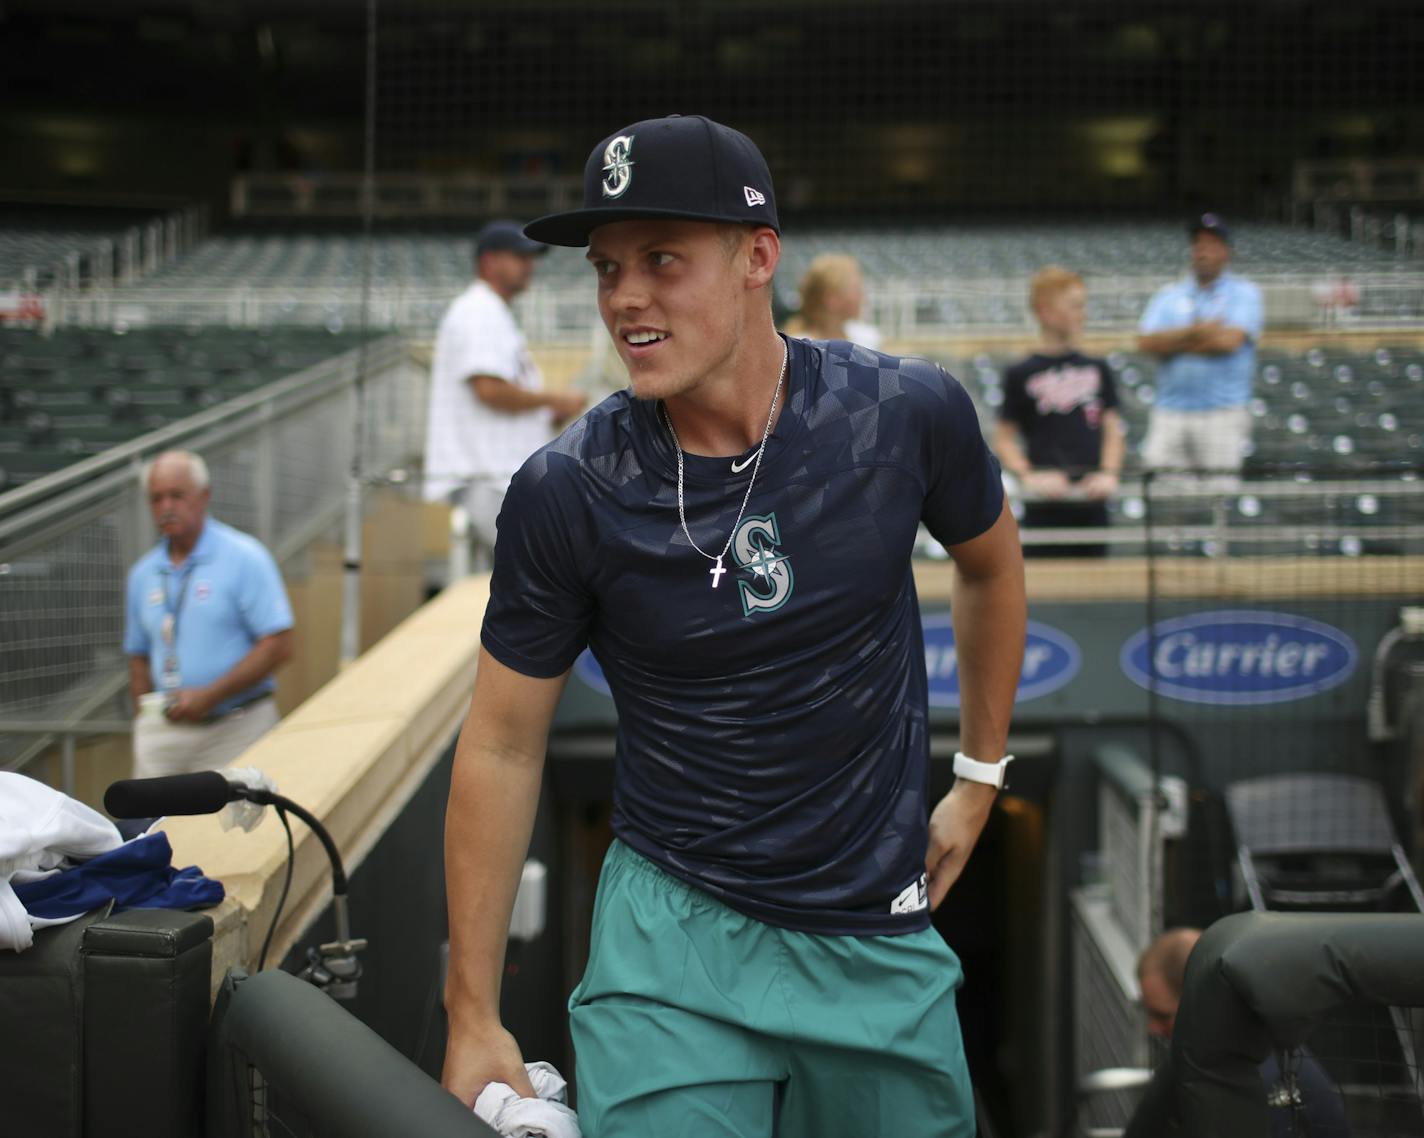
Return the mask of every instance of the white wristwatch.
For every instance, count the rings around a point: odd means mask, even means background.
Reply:
[[[960,751],[955,753],[953,765],[953,772],[956,777],[993,786],[1000,790],[1005,787],[1007,768],[1014,758],[1011,754],[1004,756],[998,763],[983,763],[970,758]]]

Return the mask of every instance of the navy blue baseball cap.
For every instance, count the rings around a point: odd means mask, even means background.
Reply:
[[[685,219],[767,226],[780,232],[770,171],[757,146],[745,134],[704,117],[676,115],[634,123],[605,138],[592,150],[585,167],[583,205],[577,209],[541,217],[525,227],[524,234],[535,240],[561,246],[586,247],[592,229],[612,222],[637,219]]]
[[[1230,229],[1218,214],[1207,212],[1193,219],[1188,227],[1189,235],[1194,238],[1198,233],[1205,232],[1212,233],[1228,245],[1232,244]]]
[[[548,246],[525,235],[524,228],[518,221],[502,219],[489,222],[478,233],[475,244],[477,257],[487,252],[506,251],[526,255],[537,255],[547,252]]]

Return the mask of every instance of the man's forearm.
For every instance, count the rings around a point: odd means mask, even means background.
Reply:
[[[1214,325],[1198,325],[1189,351],[1207,355],[1229,355],[1243,346],[1247,339],[1246,333],[1241,329],[1228,326]]]
[[[961,751],[980,762],[996,762],[1005,754],[1010,720],[1021,671],[1026,623],[1026,605],[1021,562],[1015,562],[990,577],[968,578],[957,574],[953,589],[952,608],[960,685],[960,725]]]
[[[244,657],[225,674],[205,689],[214,706],[253,687],[275,671],[290,655],[291,631],[287,630],[258,640]]]
[[[1149,354],[1165,357],[1193,350],[1191,346],[1197,325],[1193,325],[1188,327],[1140,335],[1138,339],[1138,349]]]
[[[548,393],[527,390],[501,378],[492,376],[473,376],[469,381],[476,398],[492,409],[507,413],[517,413],[549,407],[551,401]]]
[[[1107,412],[1103,418],[1099,470],[1116,475],[1120,474],[1125,456],[1125,440],[1121,428],[1119,416],[1112,412]]]
[[[445,824],[445,857],[450,945],[445,1005],[452,1024],[498,1021],[500,991],[509,921],[532,831],[542,772],[542,755],[502,753],[484,744],[467,725],[457,745]]]
[[[994,447],[1003,469],[1012,474],[1021,477],[1030,471],[1031,465],[1020,443],[1017,431],[1011,424],[1001,421],[996,426],[994,437]]]

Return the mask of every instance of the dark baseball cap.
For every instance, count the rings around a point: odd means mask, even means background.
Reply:
[[[622,220],[670,218],[763,225],[780,232],[770,171],[757,146],[745,134],[704,117],[675,115],[633,123],[606,138],[593,148],[585,167],[583,207],[542,217],[524,227],[529,237],[556,245],[579,247],[588,245],[590,231],[602,225]]]
[[[1193,219],[1188,227],[1189,235],[1194,238],[1198,233],[1205,232],[1211,233],[1230,246],[1232,240],[1229,228],[1219,215],[1208,211]]]
[[[525,235],[523,224],[513,220],[502,219],[489,222],[479,232],[476,238],[476,257],[488,252],[505,251],[526,255],[537,255],[547,252],[548,246]]]

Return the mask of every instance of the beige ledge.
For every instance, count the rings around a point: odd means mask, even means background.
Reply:
[[[1140,557],[1096,559],[1032,559],[1024,565],[1028,601],[1144,601],[1154,580],[1158,596],[1242,602],[1269,599],[1407,596],[1417,592],[1424,579],[1424,557],[1372,556],[1356,558],[1253,557],[1249,558],[1159,558],[1154,567]],[[917,561],[913,567],[919,600],[940,603],[949,601],[955,576],[952,561]]]
[[[280,792],[314,813],[329,828],[349,874],[353,872],[439,759],[463,719],[477,664],[480,626],[488,596],[488,577],[476,577],[457,583],[423,606],[297,709],[233,765],[258,767],[274,779]],[[215,923],[213,986],[230,966],[253,969],[282,886],[286,863],[286,838],[276,818],[268,816],[253,833],[222,830],[218,816],[168,818],[162,825],[173,845],[175,866],[195,865],[224,884],[228,898],[210,913]],[[279,961],[331,899],[328,862],[320,843],[299,819],[292,819],[296,856],[291,890],[268,955],[268,966]]]

